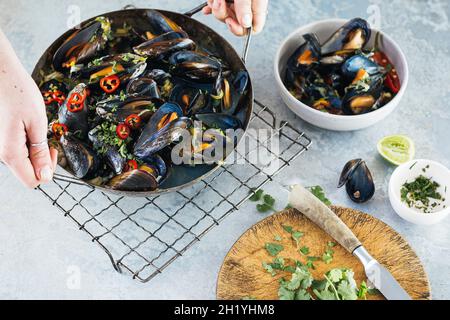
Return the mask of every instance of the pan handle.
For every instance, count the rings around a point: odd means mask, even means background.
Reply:
[[[243,51],[241,57],[242,60],[245,64],[247,59],[251,41],[252,38],[253,28],[251,27],[247,29],[247,33]],[[209,4],[206,2],[202,4],[183,14],[189,17],[191,17],[199,12]],[[234,3],[234,1],[232,0],[226,0],[227,3]]]

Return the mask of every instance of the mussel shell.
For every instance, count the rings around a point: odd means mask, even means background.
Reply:
[[[350,79],[354,79],[359,70],[364,69],[368,74],[372,76],[383,72],[383,68],[376,63],[365,56],[361,54],[359,54],[351,57],[344,62],[341,68],[341,71],[343,75]]]
[[[75,63],[83,63],[91,58],[101,50],[103,49],[106,42],[106,38],[103,34],[104,30],[101,21],[96,20],[80,30],[74,32],[61,46],[56,52],[53,58],[53,65],[55,69],[60,71],[63,70],[63,64],[68,61],[74,52]],[[110,26],[110,22],[104,18],[103,22]]]
[[[351,200],[357,203],[363,203],[369,201],[373,196],[375,192],[375,187],[372,175],[365,162],[360,159],[356,159],[348,162],[345,166],[340,178],[339,187],[343,186],[345,184],[347,193]]]
[[[164,60],[171,56],[174,53],[183,50],[194,50],[196,47],[195,42],[188,38],[182,38],[179,33],[172,32],[167,34],[163,35],[145,42],[133,48],[133,51],[138,54],[147,57],[151,60]]]
[[[169,63],[171,67],[171,72],[180,77],[194,81],[210,83],[216,80],[222,70],[222,64],[218,60],[194,51],[181,51],[172,55],[169,59]]]
[[[368,84],[368,88],[358,87],[354,87],[348,90],[342,101],[342,107],[345,114],[351,115],[355,115],[367,113],[371,111],[380,97],[382,93],[384,86],[384,80],[382,76],[372,76],[370,83]]]
[[[61,144],[64,151],[67,162],[74,175],[78,178],[83,179],[90,179],[95,178],[100,167],[100,160],[98,156],[93,149],[92,149],[85,143],[81,141],[70,135],[66,135],[61,138]]]
[[[98,102],[96,106],[96,111],[99,116],[110,121],[117,122],[124,122],[128,116],[135,114],[139,115],[143,121],[148,121],[154,113],[154,110],[160,107],[163,103],[163,101],[157,98],[150,98],[146,96],[135,95],[131,95],[123,99],[119,97]]]
[[[180,118],[174,121],[173,121],[166,126],[149,137],[144,134],[145,130],[137,142],[134,149],[134,155],[140,159],[144,159],[149,157],[155,154],[180,139],[189,127],[190,127],[194,124],[190,118]]]
[[[134,192],[147,191],[155,191],[158,187],[158,183],[155,177],[144,170],[137,169],[135,170],[129,171],[117,176],[116,176],[109,181],[108,186],[115,190],[130,191]]]
[[[151,98],[161,98],[161,97],[157,82],[153,79],[149,77],[140,77],[130,81],[127,86],[126,91],[127,95],[133,95],[133,94],[141,96],[147,96]]]
[[[242,128],[242,124],[240,120],[236,117],[231,115],[215,113],[207,113],[203,114],[199,114],[195,115],[196,119],[197,119],[210,128],[216,128],[220,129],[225,132],[226,130],[233,129],[237,129]]]
[[[58,113],[58,117],[59,123],[66,125],[71,133],[79,133],[80,137],[86,138],[89,130],[88,115],[89,109],[88,111],[87,97],[83,103],[83,108],[81,111],[74,113],[69,111],[67,107],[69,99],[73,93],[77,93],[82,95],[87,90],[87,86],[82,83],[76,86],[68,95],[66,100],[59,109]]]
[[[159,183],[160,183],[165,179],[167,178],[169,170],[167,164],[161,156],[157,154],[151,156],[144,159],[143,160],[145,164],[154,168],[156,173],[156,177]]]
[[[319,41],[316,35],[312,33],[303,35],[305,41],[291,56],[288,61],[288,69],[294,72],[303,72],[310,67],[312,63],[319,61],[321,54],[321,50]],[[299,58],[309,50],[311,59],[310,63],[304,64],[299,62]]]
[[[149,39],[148,35],[150,32],[153,36],[151,38],[165,34],[173,31],[187,35],[183,29],[179,25],[169,18],[161,13],[155,10],[147,10],[146,13],[147,24],[150,26],[149,30],[145,30],[147,33],[147,39]]]
[[[80,66],[80,70],[72,75],[76,77],[79,76],[83,78],[89,78],[93,74],[108,67],[118,64],[122,65],[126,69],[144,62],[146,62],[147,59],[138,55],[130,53],[125,53],[123,54],[116,54],[104,56],[94,60],[90,62],[84,66]]]
[[[117,148],[113,146],[107,146],[107,150],[104,156],[108,165],[113,171],[116,175],[121,174],[126,164],[127,159],[121,156]],[[104,143],[99,139],[98,134],[99,128],[97,127],[89,132],[89,139],[95,148],[99,149],[103,147]]]
[[[369,24],[364,19],[356,18],[351,20],[334,33],[321,47],[321,52],[323,56],[340,51],[352,51],[362,49],[366,45],[369,40],[371,36],[371,30]]]
[[[160,69],[154,69],[148,72],[147,72],[145,76],[149,78],[154,79],[157,83],[159,85],[163,85],[166,80],[171,78],[171,75],[165,71]]]

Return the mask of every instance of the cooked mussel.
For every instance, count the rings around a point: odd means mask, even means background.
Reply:
[[[172,121],[156,132],[149,137],[146,134],[145,129],[141,136],[138,140],[134,149],[134,155],[141,159],[147,158],[155,154],[163,149],[168,146],[178,141],[187,133],[187,129],[193,125],[192,119],[185,117],[181,117],[183,118],[176,119]]]
[[[151,174],[144,170],[137,169],[135,170],[129,171],[115,177],[110,180],[107,185],[115,190],[132,191],[136,192],[147,191],[155,191],[158,187],[158,183],[155,177]]]
[[[128,116],[135,114],[140,116],[143,121],[148,121],[155,112],[163,103],[159,98],[149,98],[148,96],[136,95],[129,95],[124,98],[116,97],[111,98],[98,102],[96,106],[96,113],[102,118],[116,123],[125,121]]]
[[[358,72],[362,69],[364,70],[371,76],[382,73],[384,70],[382,67],[364,55],[358,54],[346,60],[343,64],[341,68],[342,74],[348,78],[353,79],[355,78]]]
[[[119,153],[118,147],[114,146],[108,145],[100,138],[100,134],[101,130],[100,126],[98,126],[89,132],[89,139],[96,150],[102,150],[105,158],[108,165],[113,171],[116,175],[121,174],[126,164],[127,159]]]
[[[173,89],[168,100],[177,104],[183,109],[185,115],[191,116],[197,113],[210,111],[209,98],[208,94],[201,90],[187,86],[183,84],[177,84]]]
[[[139,169],[144,170],[151,174],[155,177],[159,184],[160,184],[167,178],[169,170],[167,165],[163,158],[160,155],[156,154],[154,155],[149,157],[143,160],[144,164]]]
[[[152,79],[156,81],[158,85],[164,85],[165,81],[171,78],[171,77],[170,73],[160,69],[154,69],[148,72],[147,72],[145,76]]]
[[[182,38],[179,33],[174,32],[170,32],[170,33],[159,36],[143,43],[133,48],[133,51],[138,54],[144,56],[153,61],[165,60],[170,57],[173,53],[184,50],[194,50],[196,47],[195,42],[188,38]]]
[[[169,18],[161,13],[155,10],[148,10],[145,14],[146,23],[143,23],[144,26],[148,26],[148,30],[147,28],[144,35],[147,40],[149,40],[161,35],[171,32],[175,32],[183,34],[186,39],[188,37],[186,33],[179,25]]]
[[[67,126],[69,132],[78,134],[82,138],[86,138],[89,130],[88,117],[88,105],[87,101],[88,97],[87,86],[82,83],[76,86],[68,95],[67,99],[65,101],[60,107],[58,113],[58,117],[59,123]]]
[[[325,81],[321,75],[314,71],[312,71],[305,80],[307,84],[304,92],[303,99],[306,103],[315,109],[321,111],[326,111],[335,114],[342,114],[342,102],[337,91]]]
[[[319,41],[315,34],[309,33],[311,34],[305,34],[303,37],[305,41],[291,56],[288,61],[288,69],[293,72],[297,73],[299,72],[303,72],[307,69],[314,63],[318,62],[320,58],[321,54],[321,49]]]
[[[183,111],[178,104],[169,102],[164,104],[156,111],[147,124],[137,141],[134,148],[134,153],[139,159],[144,159],[152,155],[166,146],[171,144],[176,139],[171,137],[171,132],[168,133],[167,130],[172,123],[182,118],[183,116]],[[183,121],[171,128],[176,129],[179,125],[183,126]],[[175,137],[176,133],[172,136]]]
[[[160,98],[161,96],[158,86],[157,82],[153,79],[149,77],[139,77],[129,82],[126,91],[127,95],[134,95],[147,96],[151,98]]]
[[[100,160],[98,156],[94,150],[89,147],[86,143],[76,138],[72,135],[66,135],[61,137],[61,144],[64,151],[65,157],[69,166],[73,173],[77,178],[84,179],[90,179],[95,178],[100,166]]]
[[[379,76],[371,76],[366,73],[360,80],[354,82],[347,90],[342,102],[342,107],[345,114],[352,115],[356,115],[366,113],[371,111],[376,103],[379,99],[383,91],[384,84],[383,77]]]
[[[330,37],[321,47],[321,52],[323,56],[339,52],[345,52],[359,50],[363,48],[369,40],[371,36],[371,30],[369,24],[364,19],[356,18],[351,20],[343,26]]]
[[[53,58],[53,65],[56,70],[62,70],[65,68],[69,68],[77,64],[82,63],[90,59],[101,50],[103,50],[108,40],[111,29],[111,24],[108,18],[100,17],[94,21],[81,29],[74,32],[61,46],[56,52]]]
[[[239,71],[236,75],[232,83],[227,79],[223,79],[223,96],[222,100],[221,109],[222,113],[234,115],[235,114],[240,104],[241,100],[244,95],[246,90],[249,83],[249,74],[245,71]]]
[[[339,188],[345,185],[347,193],[351,200],[357,203],[363,203],[369,201],[373,196],[375,192],[375,187],[372,175],[366,164],[363,160],[359,159],[355,159],[348,162],[345,166],[341,174],[339,182],[338,187]]]
[[[182,78],[198,82],[203,82],[214,83],[222,70],[222,65],[218,60],[197,52],[191,51],[181,51],[172,55],[169,59],[170,68],[172,73]]]

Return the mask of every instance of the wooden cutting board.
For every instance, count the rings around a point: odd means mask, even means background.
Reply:
[[[270,262],[274,259],[267,252],[263,246],[267,243],[277,243],[274,239],[277,235],[283,238],[279,243],[283,245],[284,249],[279,256],[298,260],[305,262],[304,258],[298,253],[292,239],[282,226],[287,225],[306,234],[301,239],[301,246],[305,245],[310,248],[310,256],[321,256],[327,247],[327,243],[334,240],[295,209],[290,209],[271,216],[255,225],[242,235],[229,252],[225,259],[219,274],[217,288],[217,299],[222,300],[239,300],[245,297],[254,297],[260,300],[273,300],[278,298],[279,279],[284,276],[289,278],[289,273],[281,273],[273,278],[262,266],[262,262]],[[348,225],[369,252],[383,265],[387,268],[413,299],[431,299],[431,292],[429,282],[423,266],[415,253],[404,239],[390,227],[381,221],[369,215],[356,210],[340,207],[332,207],[333,211]],[[334,268],[351,268],[355,273],[355,279],[358,284],[362,281],[367,279],[362,265],[358,259],[338,245],[332,249],[335,251],[333,262],[328,265],[319,260],[314,263],[316,270],[311,271],[315,279],[323,279],[323,274]],[[381,295],[367,297],[376,300],[385,299]]]

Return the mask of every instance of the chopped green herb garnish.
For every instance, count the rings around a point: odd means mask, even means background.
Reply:
[[[299,249],[299,251],[301,254],[306,256],[307,255],[311,252],[310,251],[309,247],[303,246],[303,247]]]
[[[256,202],[261,200],[264,192],[262,189],[260,189],[255,192],[256,191],[250,191],[254,194],[248,199],[251,201]]]
[[[277,256],[284,248],[281,244],[271,243],[266,243],[265,248],[270,255],[273,256]]]
[[[401,189],[401,200],[407,204],[411,208],[413,207],[422,211],[425,213],[430,213],[432,209],[436,207],[439,203],[437,201],[441,202],[445,200],[442,196],[437,190],[440,186],[439,184],[431,179],[421,175],[412,182],[405,182]],[[431,199],[437,200],[435,202],[431,202]]]

